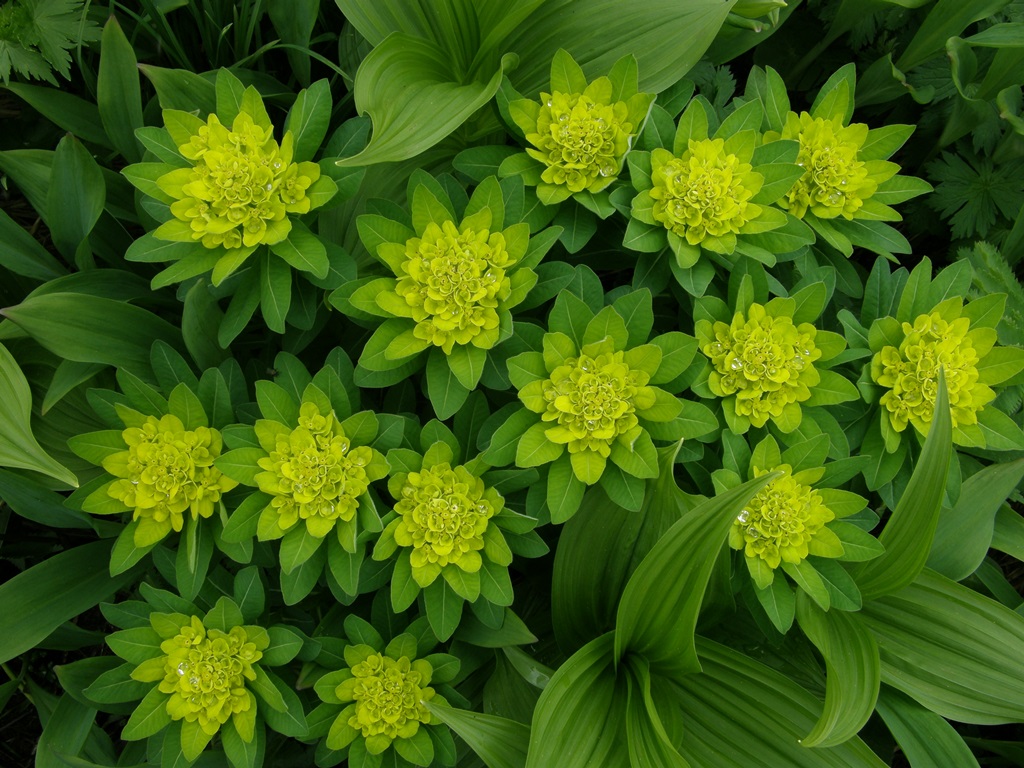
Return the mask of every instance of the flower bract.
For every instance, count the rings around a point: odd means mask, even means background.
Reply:
[[[223,493],[235,487],[237,483],[223,474],[213,464],[222,451],[222,439],[218,430],[204,426],[188,431],[177,416],[168,414],[161,417],[147,416],[141,426],[127,428],[121,433],[128,450],[115,453],[103,460],[103,468],[117,479],[107,487],[107,495],[124,503],[133,511],[133,519],[139,523],[134,535],[136,546],[145,546],[159,541],[172,531],[181,532],[185,513],[190,511],[193,519],[211,516]]]
[[[944,372],[954,428],[977,424],[979,412],[995,398],[995,392],[980,378],[979,364],[995,342],[995,331],[985,328],[971,329],[968,317],[947,318],[937,311],[917,316],[913,323],[902,323],[904,338],[898,347],[886,346],[873,357],[870,374],[875,382],[889,389],[881,397],[883,415],[897,432],[903,432],[910,423],[922,434],[927,434],[934,413],[940,370]]]
[[[760,476],[774,470],[785,473],[771,482],[757,493],[746,505],[734,522],[729,535],[730,547],[743,551],[747,558],[759,558],[772,570],[784,562],[797,565],[811,554],[831,556],[842,553],[842,547],[837,536],[824,526],[836,516],[825,504],[820,493],[810,486],[804,472],[794,474],[791,466],[783,464],[770,470],[755,469],[754,476]]]
[[[715,395],[728,399],[736,415],[756,427],[761,427],[770,419],[778,422],[788,415],[787,422],[799,421],[800,403],[811,396],[810,388],[819,383],[820,376],[813,363],[823,354],[814,344],[816,329],[809,323],[795,324],[791,316],[770,310],[769,306],[753,303],[747,312],[736,312],[731,323],[703,321],[697,322],[697,334],[703,352],[713,366],[707,384]]]
[[[749,200],[761,189],[764,177],[753,171],[750,163],[725,150],[725,141],[720,139],[690,140],[687,150],[680,158],[663,149],[653,149],[651,156],[651,188],[649,193],[653,201],[652,215],[655,221],[693,245],[720,246],[717,250],[731,251],[735,246],[735,235],[741,233],[745,224],[759,216],[762,208]]]
[[[260,490],[273,498],[262,514],[262,524],[282,534],[300,523],[304,524],[310,535],[321,538],[331,531],[339,521],[347,523],[353,521],[361,498],[371,482],[385,475],[387,465],[382,456],[368,445],[354,445],[332,411],[323,413],[314,402],[302,402],[297,425],[293,429],[272,420],[260,420],[256,426],[257,434],[268,455],[257,460],[261,470],[255,477]]]

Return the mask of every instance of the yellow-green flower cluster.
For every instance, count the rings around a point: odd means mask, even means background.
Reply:
[[[430,221],[421,237],[410,238],[405,245],[405,259],[401,264],[395,291],[400,300],[397,310],[412,317],[416,324],[413,330],[415,337],[443,349],[449,355],[455,345],[471,344],[484,350],[493,347],[499,339],[499,304],[511,294],[510,280],[505,272],[516,262],[506,249],[505,235],[465,220],[459,228],[451,220],[439,225]]]
[[[413,547],[410,556],[413,576],[421,587],[429,586],[446,566],[454,566],[470,574],[479,571],[482,565],[481,552],[485,544],[483,537],[491,518],[504,506],[501,497],[463,466],[453,466],[445,462],[407,473],[399,491],[399,499],[394,508],[400,517],[394,528],[394,540],[401,547]]]
[[[652,215],[654,220],[692,245],[697,245],[726,236],[739,234],[743,226],[760,215],[763,208],[749,200],[761,190],[764,177],[753,171],[751,164],[726,151],[724,139],[689,140],[687,151],[677,158],[666,149],[656,148],[651,153],[651,181],[653,185],[649,192],[653,202]]]
[[[156,180],[160,189],[175,200],[169,209],[175,218],[154,231],[157,238],[181,241],[200,241],[204,247],[230,249],[278,243],[286,239],[293,226],[287,214],[306,214],[312,205],[306,191],[320,176],[319,166],[312,162],[292,162],[294,138],[291,132],[286,132],[280,145],[274,138],[272,125],[265,115],[255,115],[243,110],[238,113],[229,129],[213,114],[193,132],[188,142],[178,146],[179,153],[191,163],[190,167],[172,170]]]
[[[364,738],[367,752],[374,755],[382,753],[397,739],[408,739],[414,737],[422,724],[437,723],[424,703],[433,700],[436,692],[430,686],[433,670],[431,664],[423,659],[412,660],[406,656],[395,658],[375,651],[368,646],[355,646],[352,650],[362,659],[350,667],[351,677],[339,684],[335,692],[341,702],[353,702],[341,712],[339,719],[344,719],[352,730],[348,731],[348,742],[341,744],[328,738],[328,747],[339,750],[359,734]]]
[[[223,493],[235,487],[237,483],[220,472],[214,465],[222,450],[222,439],[218,430],[206,426],[187,431],[178,416],[169,414],[158,418],[149,415],[139,427],[127,427],[121,434],[128,449],[107,456],[102,463],[103,468],[117,479],[107,487],[107,494],[130,508],[138,525],[133,536],[136,546],[148,546],[161,540],[172,530],[180,532],[183,527],[185,511],[190,511],[193,519],[211,516]]]
[[[874,356],[871,366],[871,379],[889,390],[881,398],[881,404],[893,428],[900,433],[911,423],[921,434],[927,434],[933,417],[940,370],[944,372],[954,427],[977,424],[979,412],[996,397],[989,385],[979,380],[978,362],[991,349],[995,339],[995,333],[992,329],[982,328],[971,330],[968,317],[944,318],[938,310],[918,316],[913,323],[903,323],[904,338],[899,347],[886,346]]]
[[[837,536],[824,526],[836,516],[825,504],[820,493],[807,484],[808,471],[793,473],[791,465],[783,464],[770,470],[754,469],[755,478],[778,470],[785,473],[767,485],[756,494],[741,512],[730,529],[729,544],[733,549],[742,550],[747,558],[760,558],[770,569],[775,569],[783,562],[797,565],[811,554],[834,557],[842,553],[842,546]]]
[[[631,367],[626,360],[626,351],[616,351],[611,338],[600,342],[584,346],[578,356],[570,357],[551,371],[548,379],[532,382],[521,390],[520,397],[528,409],[541,414],[542,421],[554,423],[545,433],[551,442],[567,446],[571,455],[590,450],[607,459],[616,439],[630,445],[642,431],[636,412],[653,406],[657,395],[652,387],[647,386],[650,376],[646,371]]]
[[[769,419],[780,420],[785,409],[810,397],[810,388],[820,383],[820,375],[813,364],[823,354],[814,344],[816,329],[809,323],[794,324],[791,316],[771,313],[764,305],[753,303],[747,313],[737,312],[731,323],[703,321],[697,323],[697,335],[703,352],[711,361],[713,368],[709,376],[708,385],[714,394],[722,398],[734,397],[735,413],[761,428]]]
[[[262,657],[270,639],[262,628],[236,626],[226,632],[213,628],[207,628],[197,616],[178,615],[181,625],[178,633],[159,644],[163,655],[144,661],[131,673],[134,679],[144,682],[159,681],[158,690],[168,695],[166,710],[171,719],[197,723],[205,735],[213,736],[230,718],[244,741],[251,741],[257,703],[245,684],[256,679],[255,665]]]
[[[291,429],[277,422],[266,420],[257,421],[256,430],[262,446],[269,454],[257,461],[261,471],[255,478],[260,490],[272,496],[271,502],[262,514],[261,527],[268,521],[283,533],[303,521],[310,535],[321,538],[327,535],[339,520],[349,522],[355,517],[359,501],[371,482],[386,474],[386,466],[370,447],[353,445],[332,411],[325,414],[312,401],[301,404],[297,427]]]
[[[811,117],[806,111],[798,114],[790,112],[780,134],[766,134],[766,142],[778,138],[798,141],[800,146],[797,164],[805,169],[803,174],[779,203],[797,217],[803,218],[808,210],[821,219],[841,217],[852,219],[865,200],[871,197],[877,189],[877,180],[870,176],[868,164],[858,159],[858,152],[868,137],[868,126],[864,124],[843,125],[838,118]]]
[[[572,193],[607,186],[618,174],[623,159],[638,128],[630,119],[630,108],[625,102],[613,100],[613,87],[608,77],[602,77],[594,81],[581,93],[541,93],[541,106],[537,112],[535,130],[526,134],[526,139],[532,146],[525,151],[545,165],[540,177],[546,183],[567,188]]]

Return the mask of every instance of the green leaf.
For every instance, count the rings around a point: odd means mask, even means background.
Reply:
[[[111,15],[103,30],[99,68],[97,79],[97,100],[99,115],[106,133],[117,150],[129,162],[138,162],[143,157],[135,135],[135,129],[143,127],[143,119],[140,80],[135,52],[118,23],[115,16]]]
[[[29,297],[20,304],[0,310],[0,314],[12,320],[44,347],[64,359],[88,363],[100,363],[126,369],[146,379],[150,376],[149,358],[151,345],[159,338],[177,349],[181,348],[181,335],[170,323],[147,310],[109,298],[72,293],[53,293]]]
[[[362,166],[411,158],[432,147],[464,123],[470,116],[492,99],[499,87],[505,66],[511,62],[504,63],[484,81],[472,80],[463,83],[453,70],[450,54],[430,40],[396,32],[379,43],[359,66],[354,83],[355,105],[359,114],[369,114],[373,121],[373,133],[367,147],[356,155],[338,160],[341,165]],[[424,114],[432,115],[429,123],[422,120]]]
[[[952,428],[948,397],[944,377],[940,377],[939,389],[934,414],[921,456],[910,480],[893,513],[879,537],[885,553],[857,568],[852,574],[866,600],[895,592],[911,583],[925,566],[938,523],[952,449]]]
[[[697,650],[703,672],[675,681],[665,681],[654,689],[655,701],[669,701],[676,712],[674,724],[665,720],[670,734],[675,734],[679,751],[692,765],[719,768],[749,768],[756,765],[769,765],[790,768],[882,768],[886,765],[861,739],[853,738],[837,747],[806,749],[799,741],[818,719],[822,704],[815,696],[783,675],[737,651],[704,639],[698,639]],[[666,706],[658,708],[666,716]]]
[[[927,562],[928,567],[955,581],[963,580],[979,567],[987,554],[992,541],[996,514],[1024,476],[1024,458],[1013,462],[991,465],[974,474],[963,483],[957,503],[954,508],[943,508],[940,514],[935,536]]]
[[[433,348],[428,356],[426,370],[427,393],[435,413],[439,419],[447,419],[456,413],[465,403],[471,390],[462,383],[459,378],[449,365],[448,358],[440,348]]]
[[[66,274],[67,270],[24,228],[16,222],[4,211],[0,210],[0,239],[4,244],[4,248],[0,250],[0,266],[20,275],[37,280],[50,280]]]
[[[766,588],[762,589],[755,587],[755,595],[763,608],[766,614],[778,631],[784,634],[788,632],[795,617],[796,603],[796,596],[792,588],[785,578],[774,578]]]
[[[615,658],[620,660],[627,651],[643,654],[659,674],[677,677],[700,670],[694,647],[694,632],[699,611],[717,554],[725,542],[729,528],[747,501],[777,475],[768,474],[728,490],[699,505],[667,531],[644,559],[626,585],[617,613],[615,637]]]
[[[457,595],[443,579],[438,579],[424,590],[424,599],[427,617],[431,628],[437,638],[443,642],[448,640],[455,632],[461,620],[464,603],[463,598]]]
[[[285,333],[285,321],[290,307],[292,292],[292,274],[288,264],[279,259],[266,256],[261,260],[260,275],[260,302],[264,319],[268,327],[276,333]]]
[[[332,100],[328,80],[320,80],[300,92],[288,114],[285,124],[285,131],[292,131],[295,137],[294,162],[311,161],[324,139],[329,125],[332,109]]]
[[[651,674],[645,659],[641,656],[631,656],[628,661],[631,674],[627,677],[628,697],[625,719],[626,725],[626,739],[632,765],[647,766],[658,766],[662,768],[690,768],[690,764],[673,747],[671,738],[666,732],[651,693]]]
[[[836,746],[855,736],[871,716],[878,696],[881,672],[878,647],[871,633],[851,616],[839,611],[822,612],[804,593],[797,594],[797,616],[801,628],[822,655],[826,664],[826,695],[824,709],[816,725],[802,741],[805,747]]]
[[[589,79],[608,74],[618,60],[627,55],[635,55],[640,75],[640,91],[660,92],[678,80],[681,74],[689,71],[704,54],[727,17],[731,5],[714,0],[691,0],[684,4],[663,0],[625,9],[615,0],[553,0],[542,5],[511,33],[503,49],[519,54],[519,66],[512,74],[512,82],[523,93],[534,93],[548,88],[549,65],[558,49],[563,47],[570,53]]]
[[[320,279],[325,278],[329,272],[330,264],[325,247],[322,241],[302,224],[294,223],[288,238],[281,242],[270,246],[272,253],[280,257],[291,266],[303,272],[308,272]]]
[[[613,668],[613,635],[609,632],[587,644],[558,668],[541,695],[534,711],[526,768],[547,768],[556,765],[560,768],[588,768],[592,766],[625,766],[630,765],[625,736],[625,712],[627,701],[624,679],[616,680]]]
[[[979,764],[968,746],[949,722],[899,692],[886,687],[882,689],[876,705],[876,709],[902,750],[910,764],[916,768],[944,768],[953,765],[964,768],[977,768]]]
[[[4,346],[0,343],[0,466],[27,469],[48,475],[63,484],[78,487],[78,480],[73,473],[49,455],[38,442],[32,431],[31,418],[32,397],[28,382],[14,358]]]
[[[157,733],[172,721],[166,707],[168,695],[159,690],[158,686],[154,685],[134,711],[121,732],[121,738],[130,741],[144,739]]]
[[[54,154],[47,197],[47,219],[54,244],[68,261],[75,260],[81,246],[87,239],[103,211],[106,195],[104,179],[99,166],[85,147],[71,135],[66,135],[60,141]]]
[[[530,729],[524,724],[492,715],[458,709],[428,701],[426,705],[432,715],[449,727],[470,746],[477,755],[491,768],[523,768],[526,762],[530,733]]]
[[[963,723],[996,724],[1021,721],[1024,717],[1024,617],[994,601],[929,570],[924,570],[913,583],[896,592],[867,602],[858,614],[874,634],[881,652],[882,682],[901,690],[938,715]]]

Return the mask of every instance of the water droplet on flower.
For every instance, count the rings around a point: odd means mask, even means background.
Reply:
[[[736,371],[742,370],[743,366],[742,362],[737,358],[735,358],[731,361],[730,366],[731,370]]]
[[[181,662],[177,668],[177,674],[180,676],[184,676],[187,670],[187,666],[185,662]]]
[[[748,535],[755,539],[760,538],[760,534],[755,526],[749,526],[746,531]]]
[[[553,102],[551,98],[550,98],[546,100],[546,106],[551,107]]]
[[[265,188],[266,191],[270,191],[274,188],[273,187],[272,183],[267,183],[264,188]]]
[[[567,115],[563,113],[558,116],[558,120],[561,124],[562,123],[568,122],[569,118],[568,115]]]
[[[743,509],[737,517],[737,521],[742,524],[743,524],[749,521],[750,511],[747,509]]]

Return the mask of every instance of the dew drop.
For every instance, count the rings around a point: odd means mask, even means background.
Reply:
[[[747,509],[743,509],[737,517],[737,521],[742,524],[744,524],[748,522],[750,514],[750,511]]]
[[[743,366],[742,362],[737,358],[735,358],[731,361],[730,366],[731,370],[736,371],[742,370]]]
[[[746,529],[746,533],[753,538],[756,539],[760,538],[760,533],[755,526],[750,526]]]
[[[267,183],[264,188],[265,188],[266,191],[270,191],[274,188],[273,187],[272,183]]]

